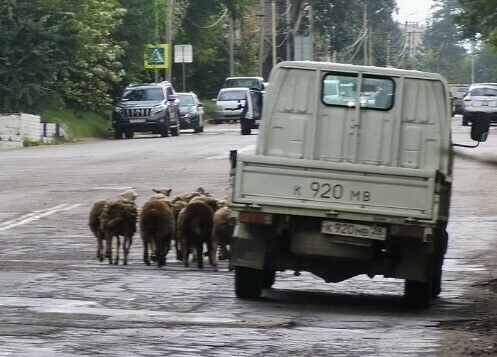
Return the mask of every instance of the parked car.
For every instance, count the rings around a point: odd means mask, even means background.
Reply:
[[[459,114],[463,114],[463,98],[467,95],[470,85],[468,84],[450,84],[449,87],[452,111],[452,115]]]
[[[246,92],[247,88],[241,88],[237,87],[235,88],[224,88],[220,90],[216,99],[216,107],[215,114],[214,123],[221,123],[227,121],[239,121],[245,104],[246,98]]]
[[[497,83],[478,83],[470,86],[468,93],[463,100],[463,114],[462,125],[466,126],[473,122],[483,113],[490,115],[491,122],[497,122]]]
[[[240,87],[246,88],[257,89],[261,91],[265,89],[265,83],[263,77],[229,77],[225,79],[223,84],[223,88],[242,88]]]
[[[179,111],[180,129],[193,129],[195,133],[203,132],[204,128],[204,106],[199,100],[196,94],[192,92],[182,92],[177,94],[180,101],[179,106]]]
[[[122,139],[123,133],[127,139],[132,138],[135,132],[150,132],[155,134],[159,134],[163,137],[171,136],[178,136],[180,127],[179,120],[179,100],[171,83],[166,81],[159,83],[151,83],[131,84],[126,87],[115,108],[112,114],[112,124],[114,131],[114,139]]]

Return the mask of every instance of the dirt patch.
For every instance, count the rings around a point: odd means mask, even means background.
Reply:
[[[473,302],[461,308],[457,313],[458,316],[464,316],[461,319],[443,322],[439,325],[445,333],[441,356],[445,357],[454,356],[497,356],[497,278],[475,284],[470,288],[466,297]]]

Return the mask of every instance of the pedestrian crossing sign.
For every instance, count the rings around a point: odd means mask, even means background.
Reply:
[[[164,44],[152,45],[151,44],[147,46],[144,57],[144,68],[149,69],[164,69],[168,68],[169,60],[169,55],[168,44]]]

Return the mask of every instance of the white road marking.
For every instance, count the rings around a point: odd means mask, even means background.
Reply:
[[[221,154],[223,155],[212,156],[207,158],[207,160],[214,160],[225,159],[229,157],[229,154]],[[252,145],[238,149],[237,150],[238,153],[253,150],[255,149],[255,145]]]
[[[27,224],[34,221],[39,220],[39,219],[59,212],[68,210],[73,209],[81,205],[81,204],[62,204],[49,208],[35,211],[24,215],[16,219],[0,223],[0,231],[4,231],[15,227]]]

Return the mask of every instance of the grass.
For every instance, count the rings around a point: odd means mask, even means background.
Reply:
[[[68,109],[63,109],[61,110],[49,110],[41,114],[41,116],[44,121],[51,123],[58,123],[63,129],[69,137],[69,140],[75,140],[85,138],[108,138],[111,131],[111,122],[105,116],[90,112],[78,112]]]

